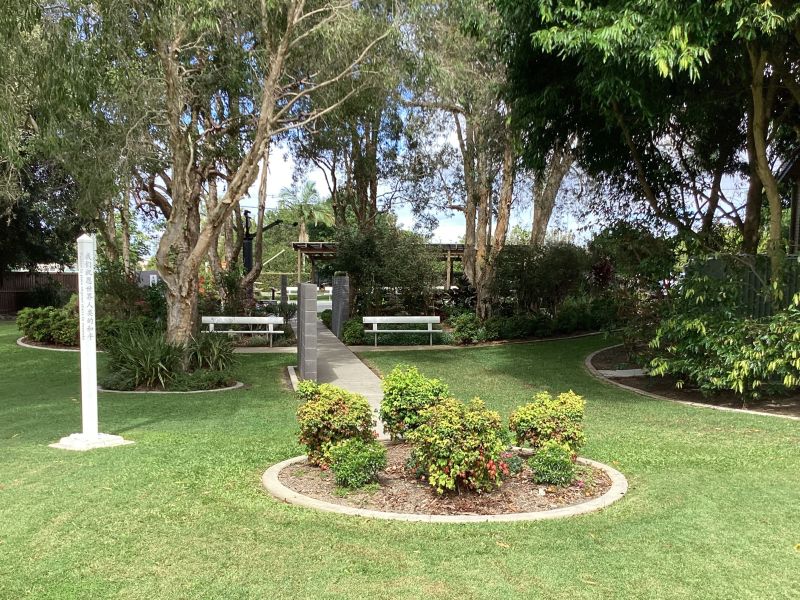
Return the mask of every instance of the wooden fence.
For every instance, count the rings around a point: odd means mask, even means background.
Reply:
[[[35,288],[54,284],[69,292],[78,292],[78,278],[77,273],[41,273],[19,272],[6,272],[2,277],[0,284],[0,313],[13,313],[24,307],[31,291]]]

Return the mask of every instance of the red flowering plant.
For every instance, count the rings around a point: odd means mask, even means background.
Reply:
[[[510,474],[509,464],[502,456],[508,445],[499,414],[486,408],[483,402],[477,398],[466,404],[451,398],[440,402],[421,412],[422,424],[406,435],[413,446],[411,462],[416,469],[439,494],[449,491],[490,491],[500,486],[504,477]]]

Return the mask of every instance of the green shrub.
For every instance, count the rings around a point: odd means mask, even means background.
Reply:
[[[223,334],[202,333],[198,336],[192,338],[187,347],[187,355],[190,369],[207,369],[213,371],[226,371],[232,367],[235,361],[233,340],[228,336]]]
[[[319,314],[319,317],[328,329],[332,329],[332,309],[326,309]]]
[[[358,438],[351,438],[339,442],[331,446],[326,453],[326,459],[334,476],[337,485],[350,489],[359,488],[376,480],[378,472],[385,468],[387,463],[387,452],[384,445],[373,439],[368,441]]]
[[[519,407],[510,417],[509,426],[518,445],[528,445],[536,449],[546,442],[551,440],[568,445],[572,450],[577,452],[585,441],[582,423],[585,405],[584,398],[570,391],[554,397],[547,392],[537,393],[533,402]]]
[[[153,388],[160,387],[166,389],[181,369],[185,349],[169,343],[163,332],[153,332],[142,329],[133,329],[113,339],[106,349],[108,360],[108,371],[113,374],[116,381],[129,381],[132,389],[142,387]]]
[[[455,399],[445,399],[422,412],[423,423],[408,434],[407,438],[413,445],[411,459],[415,468],[426,476],[429,484],[440,494],[447,490],[465,489],[479,491],[489,491],[501,485],[503,475],[508,474],[508,467],[501,455],[507,446],[498,413],[487,409],[482,401],[476,398],[467,405]]]
[[[299,442],[306,446],[309,462],[318,465],[327,466],[325,452],[335,443],[350,438],[358,438],[368,442],[374,438],[372,410],[364,396],[355,394],[329,384],[320,384],[312,391],[311,386],[303,387],[300,398],[309,398],[298,408],[297,415],[300,427]]]
[[[96,323],[97,335],[97,344],[102,348],[107,348],[113,341],[117,337],[141,330],[149,331],[154,333],[162,330],[163,323],[155,321],[149,317],[140,314],[139,316],[123,319],[111,316],[105,316],[98,319]]]
[[[453,330],[452,335],[456,342],[462,344],[469,344],[486,341],[487,339],[487,333],[479,318],[473,313],[463,313],[450,320]]]
[[[366,343],[366,340],[364,332],[364,326],[361,317],[353,317],[345,322],[342,328],[341,341],[346,345],[361,345]]]
[[[384,423],[385,430],[394,438],[401,438],[421,424],[421,412],[449,395],[448,386],[437,379],[428,378],[421,374],[415,366],[397,365],[383,381],[384,396],[381,405],[381,418]]]
[[[757,398],[765,392],[786,391],[800,388],[800,294],[796,294],[787,308],[775,312],[773,316],[757,319],[740,316],[729,310],[710,310],[705,314],[692,311],[676,312],[662,322],[650,346],[660,354],[651,361],[651,375],[671,374],[693,382],[705,392],[731,390],[749,398]]]
[[[298,381],[298,386],[296,393],[300,400],[304,402],[307,402],[316,397],[319,391],[320,384],[310,379]]]
[[[557,485],[568,485],[575,479],[576,469],[574,461],[575,457],[573,452],[569,445],[552,440],[548,440],[541,444],[535,453],[528,461],[528,465],[533,473],[533,480],[537,483]]]
[[[551,334],[553,330],[553,320],[549,315],[543,312],[535,312],[526,314],[517,314],[510,316],[493,316],[485,321],[486,339],[491,340],[497,339],[504,340],[524,339],[534,337],[545,337]]]
[[[73,301],[62,308],[49,307],[27,308],[20,310],[17,317],[17,325],[27,339],[37,342],[74,346],[78,345],[79,331],[79,320]]]

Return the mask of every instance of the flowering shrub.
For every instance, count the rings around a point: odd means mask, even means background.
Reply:
[[[421,422],[421,412],[445,398],[449,395],[448,386],[437,379],[428,378],[421,374],[416,367],[400,365],[393,369],[384,380],[383,385],[384,396],[381,405],[381,418],[384,423],[384,427],[393,439],[403,437],[409,432],[418,427]]]
[[[447,490],[465,489],[479,491],[489,491],[500,486],[504,475],[508,474],[508,466],[501,456],[507,446],[498,413],[487,409],[482,401],[476,398],[467,405],[455,399],[446,399],[422,411],[423,422],[415,429],[409,432],[407,438],[414,445],[411,456],[413,466],[427,477],[429,484],[440,494]]]
[[[359,438],[351,438],[339,442],[331,446],[326,453],[325,457],[335,478],[337,485],[351,489],[359,488],[376,480],[377,473],[386,467],[387,461],[387,452],[385,446],[376,440],[365,441]]]
[[[315,385],[302,386],[298,396],[306,400],[298,409],[297,416],[300,426],[299,441],[306,446],[309,463],[327,467],[326,451],[334,444],[348,438],[358,438],[368,442],[374,439],[372,411],[367,401],[363,396],[349,392],[329,384]]]
[[[555,397],[546,392],[537,393],[532,403],[521,406],[511,415],[509,425],[518,445],[528,445],[535,449],[539,448],[544,442],[551,440],[568,445],[576,453],[585,442],[582,422],[585,404],[584,399],[570,390]]]
[[[568,485],[575,479],[576,471],[574,462],[575,456],[569,445],[552,440],[548,440],[542,443],[534,455],[528,460],[528,464],[533,473],[534,482],[557,485]]]

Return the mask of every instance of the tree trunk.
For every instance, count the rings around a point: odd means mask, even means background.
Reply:
[[[266,207],[268,172],[270,152],[270,147],[267,143],[262,164],[260,182],[258,196],[258,206],[257,223],[255,237],[255,245],[253,249],[253,264],[249,273],[246,273],[241,282],[241,287],[249,291],[262,272],[264,228],[265,211]]]
[[[121,244],[122,264],[126,273],[133,274],[135,269],[132,263],[131,242],[130,215],[130,211],[128,190],[126,189],[123,196],[123,200],[120,207]]]
[[[553,150],[543,173],[535,177],[533,191],[532,225],[530,245],[541,245],[545,242],[547,228],[553,212],[559,190],[565,177],[574,162],[574,156],[568,149],[564,149],[562,145],[557,143]]]
[[[494,234],[490,236],[492,243],[480,266],[480,275],[476,283],[477,299],[477,314],[481,321],[491,317],[492,304],[491,287],[495,276],[497,260],[504,247],[509,227],[513,199],[515,174],[514,163],[513,138],[510,131],[506,130],[503,151],[502,174],[502,181],[498,203],[497,217]]]
[[[782,274],[784,254],[782,235],[782,207],[777,181],[770,167],[767,149],[768,131],[775,91],[774,82],[765,83],[765,71],[768,53],[752,42],[748,47],[752,65],[753,131],[757,171],[767,197],[769,208],[769,228],[768,253],[770,258],[771,280],[774,295],[779,299],[782,294]]]
[[[298,251],[297,262],[297,278],[298,284],[302,282],[302,276],[304,268],[304,257],[303,253]],[[308,237],[307,230],[305,221],[301,218],[299,221],[299,228],[298,241],[303,242],[308,242]]]
[[[753,136],[753,118],[752,110],[748,116],[747,129],[747,148],[750,176],[745,209],[745,217],[742,229],[742,253],[755,255],[758,250],[761,222],[761,211],[763,203],[763,197],[762,192],[763,186],[759,177],[758,172],[755,144]]]

